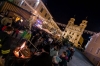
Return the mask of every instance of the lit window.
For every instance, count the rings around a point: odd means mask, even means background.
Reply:
[[[42,13],[43,12],[43,8],[41,8],[40,12]]]

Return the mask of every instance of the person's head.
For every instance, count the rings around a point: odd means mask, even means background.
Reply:
[[[11,26],[10,22],[9,24],[8,22],[6,26]]]
[[[50,45],[46,45],[42,48],[42,52],[48,52],[49,54],[50,50]]]
[[[56,44],[54,47],[55,50],[58,50],[58,46]]]
[[[66,50],[69,50],[69,48],[66,48]]]
[[[11,34],[13,32],[13,28],[8,26],[7,26],[5,30],[4,30],[7,34]]]
[[[64,50],[63,53],[61,55],[62,57],[66,57],[67,54]]]
[[[13,19],[10,15],[9,18],[11,21]]]
[[[31,34],[31,31],[28,31],[28,34]]]
[[[70,50],[74,49],[72,48],[74,47],[70,47]]]

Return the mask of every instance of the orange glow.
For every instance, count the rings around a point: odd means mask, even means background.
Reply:
[[[20,48],[21,49],[25,47],[26,42],[24,42]]]
[[[26,45],[26,42],[25,42],[20,46],[22,47],[17,47],[14,52],[14,55],[19,58],[30,58],[31,54],[29,50],[28,52],[28,56],[24,56],[24,54],[20,51],[26,51],[23,49],[28,49]]]

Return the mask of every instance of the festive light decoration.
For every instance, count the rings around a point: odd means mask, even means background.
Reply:
[[[91,34],[91,35],[96,34],[98,33],[96,32],[91,31],[87,30],[84,30],[84,33]],[[66,27],[66,24],[61,24],[63,23],[56,22],[59,26]]]
[[[44,19],[41,15],[40,16],[34,8],[33,10],[33,7],[29,5],[27,1],[24,0],[25,3],[34,11],[34,15],[39,18],[44,22],[44,21],[49,22],[51,22],[51,20]],[[84,30],[84,33],[91,34],[91,35],[96,34],[98,33],[96,32],[91,31],[87,30]],[[58,23],[60,22],[54,22],[60,26],[65,27],[66,27],[66,24]]]
[[[55,22],[55,21],[51,19],[51,20],[46,19],[44,18],[39,14],[37,12],[26,0],[23,0],[26,5],[31,9],[33,10],[33,12],[34,16],[39,18],[44,22],[53,22],[53,26],[54,24],[56,29],[57,27],[58,32],[62,33],[62,32]],[[42,3],[43,2],[39,0],[39,3],[40,1],[43,5],[44,6],[44,4]],[[50,14],[51,17],[52,19],[52,16]],[[51,14],[49,12],[47,13]],[[48,11],[47,8],[46,10]]]

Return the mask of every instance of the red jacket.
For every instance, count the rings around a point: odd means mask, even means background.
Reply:
[[[15,30],[18,35],[19,31],[19,30],[17,29]]]
[[[3,32],[5,30],[7,26],[4,26],[2,29]]]

